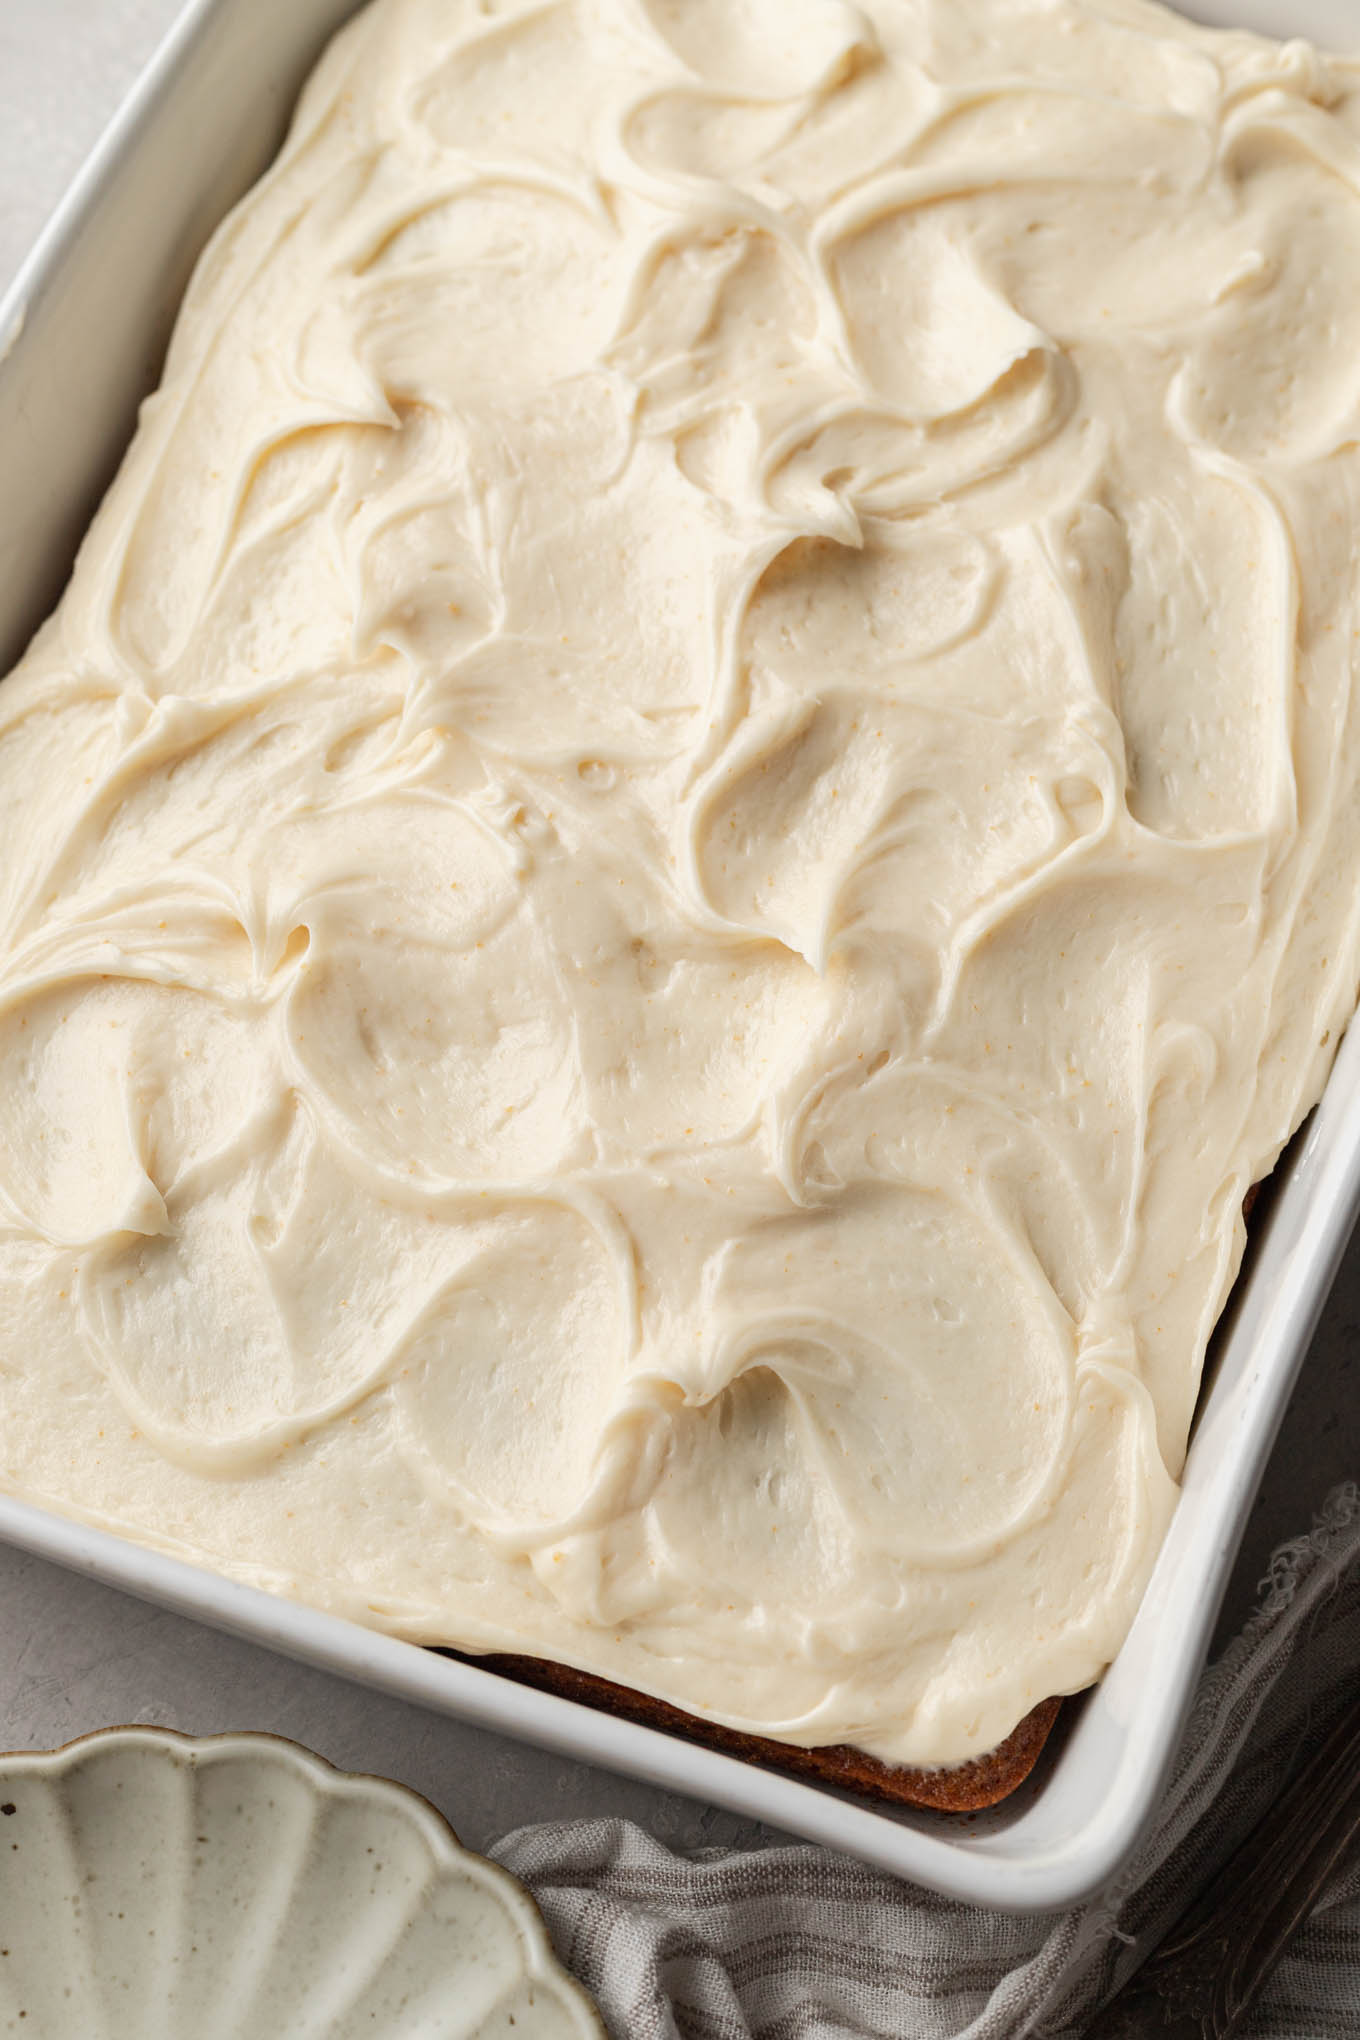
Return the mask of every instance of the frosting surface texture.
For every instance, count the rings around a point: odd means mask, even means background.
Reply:
[[[1241,1202],[1317,1096],[1356,995],[1360,764],[1354,673],[1360,490],[1360,67],[1109,0],[377,0],[322,60],[278,164],[216,235],[190,287],[167,367],[58,610],[0,695],[0,1484],[150,1543],[415,1639],[558,1658],[756,1733],[932,1764],[985,1752],[1038,1700],[1098,1676],[1131,1622],[1171,1510],[1207,1339],[1241,1260]]]

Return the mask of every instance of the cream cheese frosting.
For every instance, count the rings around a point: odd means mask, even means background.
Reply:
[[[191,285],[164,375],[55,616],[0,693],[0,1480],[11,1491],[409,1638],[560,1659],[752,1732],[936,1764],[985,1752],[1040,1698],[1089,1683],[1120,1646],[1169,1519],[1206,1346],[1243,1252],[1242,1201],[1315,1099],[1356,996],[1360,759],[1354,674],[1360,486],[1360,66],[1191,25],[1141,0],[380,0],[342,33],[309,85],[280,162],[219,231]]]

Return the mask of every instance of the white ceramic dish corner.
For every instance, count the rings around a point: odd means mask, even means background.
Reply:
[[[214,1576],[0,1495],[0,1536],[24,1548],[217,1626],[450,1715],[761,1819],[977,1905],[1036,1911],[1075,1903],[1115,1875],[1150,1816],[1166,1775],[1263,1465],[1360,1204],[1360,1028],[1344,1042],[1325,1097],[1287,1162],[1228,1317],[1192,1444],[1181,1501],[1145,1602],[1118,1660],[1050,1749],[1033,1781],[993,1814],[963,1818],[884,1811],[740,1762]],[[259,0],[192,0],[0,307],[0,672],[59,592],[83,526],[130,435],[138,399],[149,388],[191,261],[210,229],[264,166],[281,133],[286,109],[325,36],[353,12],[354,0],[297,0],[272,9]],[[1199,18],[1360,46],[1360,0],[1188,0]]]
[[[45,2040],[252,2040],[269,2033],[300,2040],[510,2040],[604,2040],[604,2029],[584,1992],[556,1962],[532,1901],[508,1873],[463,1849],[436,1810],[401,1785],[339,1772],[294,1743],[255,1734],[192,1739],[152,1727],[108,1729],[54,1752],[0,1756],[0,2032]]]

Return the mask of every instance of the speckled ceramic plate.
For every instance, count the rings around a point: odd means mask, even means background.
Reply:
[[[461,1847],[443,1819],[414,1793],[384,1780],[340,1773],[298,1746],[268,1735],[232,1735],[196,1740],[153,1728],[121,1728],[84,1738],[57,1752],[0,1756],[0,2033],[38,2040],[433,2040],[604,2040],[604,2029],[584,1993],[556,1963],[533,1902],[507,1873]]]

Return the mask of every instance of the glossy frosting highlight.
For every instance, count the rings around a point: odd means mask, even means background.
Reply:
[[[1360,760],[1353,675],[1360,484],[1360,70],[1297,45],[1205,32],[1137,0],[377,0],[322,61],[279,163],[213,240],[187,297],[165,374],[54,618],[0,694],[0,1479],[12,1490],[408,1637],[565,1660],[751,1731],[935,1764],[991,1748],[1039,1698],[1089,1683],[1121,1643],[1168,1522],[1204,1353],[1242,1252],[1241,1202],[1316,1097],[1356,995]]]

